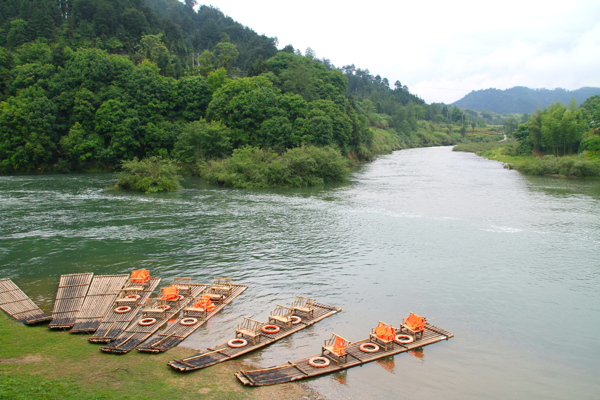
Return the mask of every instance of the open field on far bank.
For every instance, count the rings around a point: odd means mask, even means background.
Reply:
[[[214,366],[201,371],[186,374],[178,373],[165,365],[169,360],[189,356],[198,351],[179,347],[161,354],[143,354],[134,351],[124,355],[109,355],[99,351],[100,346],[88,343],[88,335],[76,335],[63,331],[50,331],[46,325],[29,327],[7,318],[3,313],[0,317],[0,399],[161,399],[165,398],[194,399],[200,397],[204,399],[313,399],[318,398],[303,385],[298,383],[258,388],[247,388],[241,385],[234,375],[236,371],[255,367],[236,360]]]

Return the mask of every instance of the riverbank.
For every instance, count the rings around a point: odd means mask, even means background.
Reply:
[[[193,399],[201,395],[203,399],[316,399],[320,397],[301,384],[248,389],[240,385],[233,373],[241,369],[256,368],[239,361],[223,363],[196,373],[187,374],[177,373],[165,365],[168,361],[194,354],[197,350],[179,347],[165,353],[149,355],[136,352],[118,356],[102,354],[98,347],[87,342],[87,335],[74,335],[64,331],[49,331],[45,325],[33,327],[25,326],[2,315],[0,319],[0,399],[111,399],[162,398]]]
[[[453,148],[454,151],[472,152],[482,157],[504,163],[505,167],[509,169],[514,169],[529,175],[542,175],[562,177],[587,178],[600,178],[600,159],[586,154],[579,154],[559,157],[550,155],[539,156],[529,155],[517,155],[513,143],[477,143],[473,142],[458,145]]]

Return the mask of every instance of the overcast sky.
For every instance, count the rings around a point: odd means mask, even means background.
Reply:
[[[319,58],[328,58],[337,68],[350,64],[388,78],[392,86],[396,79],[428,103],[437,102],[453,103],[473,90],[492,88],[505,89],[517,86],[554,89],[558,87],[571,90],[586,86],[600,87],[600,0],[505,0],[501,2],[487,2],[471,0],[437,0],[406,2],[382,0],[363,1],[305,0],[301,1],[271,0],[197,0],[201,4],[211,4],[235,20],[261,34],[278,38],[278,49],[290,44],[304,53],[307,47],[311,47]]]

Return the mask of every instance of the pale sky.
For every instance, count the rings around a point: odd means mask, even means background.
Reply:
[[[261,34],[278,38],[278,49],[290,44],[304,53],[307,47],[313,48],[317,58],[327,58],[337,67],[352,64],[389,80],[391,85],[397,80],[428,103],[439,102],[452,103],[473,90],[492,88],[505,89],[517,86],[554,89],[558,87],[572,90],[587,86],[600,87],[600,0],[505,0],[501,2],[489,2],[470,0],[435,0],[406,2],[382,0],[361,1],[309,0],[300,1],[270,0],[198,0],[200,4],[211,4],[238,22]]]

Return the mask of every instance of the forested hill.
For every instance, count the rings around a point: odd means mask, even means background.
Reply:
[[[177,0],[12,0],[0,2],[0,45],[9,49],[17,49],[26,43],[38,40],[44,43],[66,45],[72,49],[93,47],[105,50],[111,54],[130,55],[136,63],[142,57],[150,55],[160,68],[162,75],[181,76],[189,66],[198,64],[198,56],[205,50],[215,50],[219,42],[228,42],[236,46],[237,55],[230,65],[244,73],[259,59],[265,60],[277,54],[276,39],[261,35],[229,18],[217,9],[202,5],[196,13],[191,5],[197,2],[186,1],[190,6],[186,6]],[[160,41],[169,52],[164,54],[151,54],[140,52],[140,41],[144,35],[160,35]]]
[[[196,7],[196,1],[160,0],[12,0],[0,2],[0,173],[111,170],[119,167],[124,160],[158,156],[197,165],[230,156],[237,149],[250,146],[279,153],[306,146],[329,147],[348,158],[366,160],[384,150],[411,146],[452,144],[460,138],[449,128],[439,133],[423,121],[442,123],[462,122],[464,129],[467,119],[459,110],[437,104],[427,105],[398,81],[392,84],[385,78],[353,65],[335,67],[327,58],[317,59],[310,48],[304,53],[288,45],[278,50],[276,39],[260,35],[209,6]]]
[[[571,98],[575,98],[578,104],[582,103],[591,96],[600,94],[600,88],[590,87],[585,87],[571,91],[559,88],[551,90],[547,89],[532,89],[520,86],[504,90],[490,88],[471,92],[461,99],[451,105],[463,108],[481,111],[490,111],[502,114],[515,113],[532,113],[538,109],[542,109],[554,103],[568,104]]]

